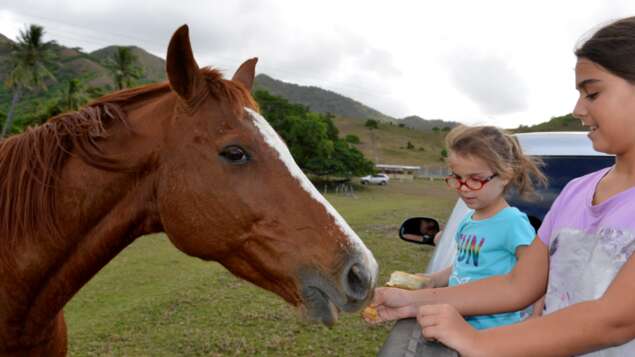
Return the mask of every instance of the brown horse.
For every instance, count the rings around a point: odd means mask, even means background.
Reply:
[[[62,309],[75,293],[109,261],[140,235],[164,231],[176,247],[188,255],[219,262],[234,274],[272,292],[306,311],[309,317],[329,325],[337,319],[337,310],[356,311],[368,301],[376,281],[377,265],[370,251],[297,167],[285,145],[262,116],[249,92],[253,83],[256,59],[245,61],[230,80],[223,79],[217,71],[196,66],[186,25],[174,33],[167,51],[168,82],[112,93],[78,112],[56,116],[43,125],[0,142],[0,355],[39,356],[66,355],[66,330]]]

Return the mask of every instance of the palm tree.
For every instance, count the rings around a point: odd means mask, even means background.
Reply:
[[[25,91],[37,89],[46,89],[46,84],[45,80],[49,78],[55,81],[55,77],[49,69],[55,60],[54,41],[43,42],[43,37],[45,32],[42,26],[33,24],[20,31],[17,42],[11,45],[11,51],[9,57],[9,65],[11,70],[5,84],[13,93],[12,101],[0,137],[1,138],[11,131],[13,123],[15,108],[21,97]]]
[[[59,108],[61,112],[72,111],[77,110],[87,102],[89,98],[87,92],[85,84],[81,79],[71,79],[66,82],[60,97],[58,104]]]
[[[140,79],[143,75],[142,69],[138,64],[138,57],[132,52],[130,47],[118,47],[116,51],[106,64],[107,67],[110,71],[117,89],[121,89],[129,87],[133,85],[134,81]]]

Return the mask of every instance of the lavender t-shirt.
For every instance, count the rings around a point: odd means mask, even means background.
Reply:
[[[545,301],[545,313],[550,313],[580,302],[597,299],[601,297],[622,267],[635,250],[635,221],[633,213],[635,206],[635,188],[631,188],[616,195],[598,205],[591,205],[597,183],[608,173],[610,167],[570,181],[552,205],[538,232],[539,236],[549,249],[550,261],[549,281]],[[626,344],[592,353],[584,356],[635,356],[635,339]]]

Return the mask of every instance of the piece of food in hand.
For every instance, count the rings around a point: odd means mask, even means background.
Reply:
[[[378,320],[378,315],[376,307],[368,306],[362,311],[362,316],[367,320],[371,322],[374,322]]]
[[[386,286],[400,288],[404,289],[413,290],[424,288],[431,287],[432,283],[432,279],[426,276],[421,275],[411,274],[401,271],[394,271],[391,275],[389,280],[386,284]]]

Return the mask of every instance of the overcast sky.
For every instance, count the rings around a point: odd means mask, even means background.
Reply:
[[[573,49],[591,30],[614,19],[635,15],[635,0],[513,1],[399,1],[323,0],[319,1],[281,0],[212,0],[208,1],[60,0],[53,1],[3,0],[0,6],[0,33],[14,40],[26,24],[35,23],[44,26],[48,38],[66,46],[90,51],[110,45],[136,45],[164,59],[169,37],[178,26],[188,23],[195,56],[199,64],[217,67],[230,77],[242,61],[253,56],[259,57],[257,71],[287,82],[317,86],[348,96],[384,113],[399,118],[414,114],[429,119],[453,120],[469,124],[484,123],[507,127],[540,123],[552,117],[569,113],[575,102]]]

